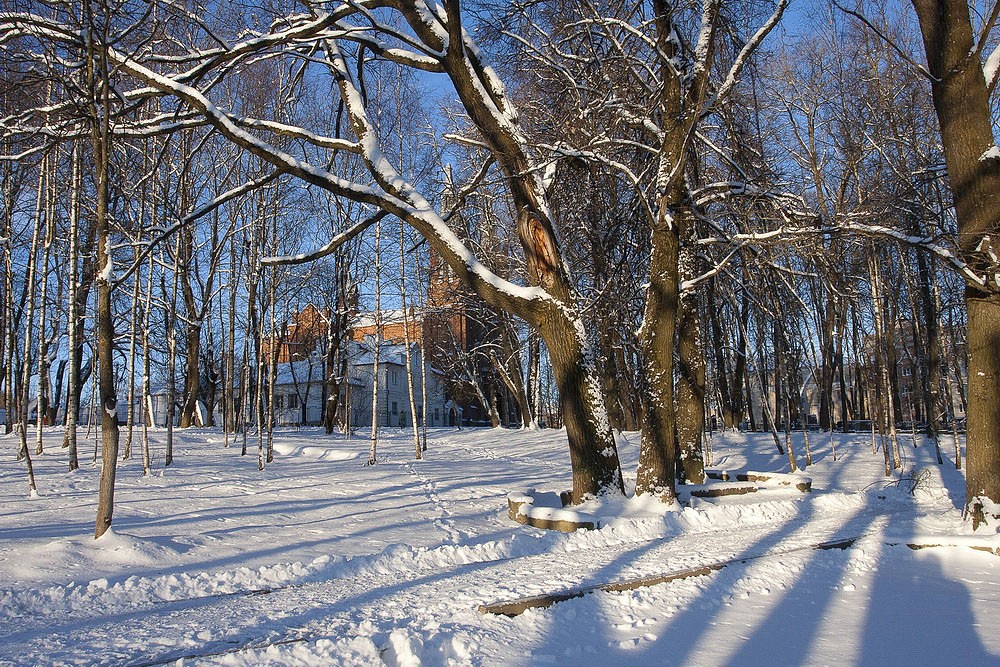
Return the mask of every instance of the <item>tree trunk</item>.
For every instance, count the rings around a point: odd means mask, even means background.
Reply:
[[[168,467],[172,464],[173,454],[174,420],[176,408],[176,364],[177,334],[176,330],[177,310],[177,297],[179,281],[179,275],[175,265],[173,273],[173,283],[169,298],[166,293],[166,288],[161,276],[161,289],[164,299],[168,304],[167,311],[164,316],[166,327],[165,335],[167,339],[168,354],[167,373],[166,442],[164,466]],[[179,237],[176,243],[174,256],[176,261],[179,252],[177,248],[180,243]]]
[[[238,421],[237,417],[238,393],[242,389],[240,384],[235,381],[236,368],[235,357],[236,307],[238,284],[235,276],[237,264],[237,245],[233,234],[230,239],[230,249],[229,258],[231,273],[228,286],[229,290],[228,311],[226,321],[226,335],[223,389],[224,413],[224,429],[226,433],[236,433]]]
[[[127,413],[126,421],[127,429],[123,455],[123,460],[128,460],[131,456],[135,416],[134,406],[135,402],[135,373],[136,351],[139,319],[143,310],[139,304],[141,272],[137,271],[133,277],[133,285],[129,329],[129,344],[127,364],[128,370]]]
[[[995,236],[1000,229],[1000,153],[995,145],[991,107],[980,54],[975,45],[967,0],[912,0],[919,20],[932,80],[933,99],[941,130],[943,150],[954,200],[959,230],[959,244],[964,258],[970,267],[985,278],[984,285],[967,284],[965,297],[968,315],[969,381],[968,396],[966,502],[975,529],[990,515],[997,516],[1000,503],[1000,379],[1000,299],[995,286],[1000,269],[990,255],[994,253]]]
[[[844,351],[846,328],[846,312],[841,312],[838,322],[837,339],[836,350],[835,350],[837,366],[839,393],[841,428],[842,432],[847,432],[847,422],[850,417],[848,405],[848,390],[845,380],[845,349]]]
[[[143,351],[142,364],[143,362],[141,400],[143,408],[140,412],[142,416],[141,423],[142,463],[143,475],[148,477],[151,473],[152,463],[148,432],[149,424],[155,425],[155,416],[152,404],[150,380],[151,366],[151,354],[149,336],[149,330],[152,322],[151,315],[152,296],[154,281],[154,260],[150,254],[148,269],[147,284],[141,319],[142,323],[141,340]]]
[[[19,439],[18,460],[24,459],[28,456],[27,433],[29,421],[30,380],[32,361],[31,357],[36,300],[37,255],[45,212],[43,203],[45,195],[45,178],[48,170],[47,159],[43,159],[38,170],[38,180],[35,194],[36,198],[29,253],[26,259],[26,272],[24,290],[26,297],[26,307],[24,313],[21,367],[21,375],[19,379],[18,420],[18,435]]]
[[[748,416],[751,431],[756,431],[755,419],[752,410],[752,402],[749,387],[749,378],[747,372],[747,351],[746,328],[749,316],[749,297],[744,291],[741,300],[739,320],[737,324],[737,336],[733,380],[731,387],[732,406],[737,428],[741,428],[742,422],[745,412]]]
[[[933,438],[937,447],[940,429],[941,407],[941,357],[939,312],[937,312],[931,276],[934,269],[934,262],[919,252],[917,253],[920,309],[922,313],[927,347],[926,352],[926,371],[923,377],[923,401],[928,435]]]
[[[838,317],[836,300],[835,296],[829,288],[827,291],[820,335],[821,347],[821,366],[819,391],[820,395],[819,418],[819,425],[822,430],[830,432],[833,428],[834,418],[833,387],[835,375],[835,347],[834,332]],[[834,248],[840,248],[838,243]]]
[[[3,387],[3,392],[0,397],[5,407],[4,434],[10,434],[13,424],[13,387],[12,376],[14,337],[13,296],[13,275],[12,244],[4,242],[0,256],[0,269],[3,275],[3,298],[0,307],[0,320],[2,320],[2,331],[0,341],[0,383]],[[14,169],[11,161],[4,161],[2,168],[2,194],[5,202],[12,202],[16,199],[13,175]],[[0,238],[12,239],[13,217],[13,205],[3,205],[3,217],[0,220]],[[5,154],[9,152],[8,141],[4,140],[1,146]]]
[[[500,321],[501,347],[504,358],[502,362],[493,355],[492,360],[497,372],[517,404],[523,428],[535,428],[536,424],[532,417],[528,402],[522,367],[522,350],[515,327],[509,315],[501,312],[498,316]]]
[[[636,494],[652,494],[660,497],[665,501],[672,501],[675,494],[677,432],[674,398],[674,365],[673,360],[675,332],[679,307],[679,270],[678,266],[680,243],[679,231],[666,202],[660,209],[658,224],[652,231],[650,270],[651,278],[647,293],[643,325],[638,334],[644,357],[648,399],[644,410],[640,442],[640,453],[637,477]]]
[[[375,224],[374,241],[375,307],[374,314],[375,333],[372,354],[372,363],[371,426],[368,465],[374,465],[377,461],[378,427],[379,358],[382,338],[381,289],[381,260],[379,252],[381,229],[381,221],[377,221]]]
[[[422,450],[421,446],[413,375],[410,325],[412,318],[407,305],[405,248],[406,244],[405,233],[405,226],[400,222],[400,295],[403,318],[404,342],[405,347],[404,354],[406,367],[405,372],[410,410],[411,422],[415,451],[415,459],[422,459]]]
[[[551,315],[541,321],[540,332],[545,341],[559,394],[559,404],[569,443],[573,477],[572,501],[575,505],[589,496],[612,491],[624,493],[624,486],[617,451],[600,392],[600,382],[591,349],[572,320],[562,317],[561,313]]]
[[[38,352],[36,428],[36,453],[41,454],[43,450],[43,426],[48,425],[50,397],[50,378],[49,339],[46,334],[48,307],[48,280],[51,249],[55,234],[56,188],[54,182],[57,165],[53,164],[51,173],[48,177],[46,222],[41,267],[41,277],[39,303]],[[58,151],[54,154],[53,161],[58,160]]]
[[[80,199],[82,186],[81,163],[78,146],[74,146],[72,158],[71,194],[68,260],[68,313],[67,320],[68,344],[68,372],[65,417],[65,429],[63,447],[68,448],[68,469],[72,471],[78,469],[77,424],[82,384],[80,367],[82,355],[82,347],[81,343],[83,322],[81,308],[81,291],[84,295],[82,305],[85,310],[87,288],[82,288],[78,271],[79,247]],[[84,267],[88,266],[85,260]]]
[[[701,346],[698,299],[694,293],[686,292],[681,295],[676,337],[677,359],[676,397],[677,455],[683,482],[697,485],[704,481],[704,459],[702,451],[702,437],[705,426],[705,398],[706,376],[705,361]],[[694,258],[687,258],[688,263]]]
[[[110,89],[108,65],[105,52],[102,48],[98,53],[91,52],[88,63],[94,70],[92,80],[95,84],[92,89],[94,96],[92,111],[95,176],[97,200],[95,212],[96,252],[96,264],[100,269],[96,276],[97,298],[96,329],[99,376],[99,406],[101,429],[101,447],[102,465],[99,486],[95,538],[101,537],[111,526],[113,516],[116,470],[118,458],[119,440],[113,349],[115,335],[111,293],[113,274],[111,234],[109,216],[109,179],[111,138],[110,123]],[[92,30],[96,28],[91,14],[88,18]]]
[[[196,413],[198,409],[198,399],[201,387],[200,382],[200,339],[201,329],[200,325],[188,323],[185,339],[185,356],[184,367],[185,371],[183,400],[178,424],[179,428],[188,428],[197,425]],[[190,317],[194,316],[188,311]]]
[[[530,331],[528,335],[528,378],[527,397],[533,420],[541,423],[541,370],[540,365],[541,349],[541,341],[536,331]]]
[[[707,295],[708,300],[707,307],[710,322],[715,366],[716,385],[718,389],[723,428],[734,430],[738,427],[739,418],[734,408],[734,403],[730,386],[728,371],[725,356],[726,338],[720,324],[715,294],[716,290],[716,282],[714,279],[708,284]]]

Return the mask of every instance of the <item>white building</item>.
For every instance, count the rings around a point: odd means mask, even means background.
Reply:
[[[274,396],[275,421],[282,426],[315,425],[322,423],[322,403],[324,399],[324,364],[321,355],[313,354],[304,359],[277,363]],[[404,343],[383,342],[379,348],[377,404],[378,424],[383,427],[411,426],[414,419],[408,390]],[[374,341],[370,338],[363,342],[349,341],[348,346],[348,382],[341,382],[340,393],[341,419],[352,428],[370,427],[372,422]],[[411,344],[411,374],[417,423],[422,419],[424,399],[426,395],[428,426],[440,426],[452,423],[451,406],[446,400],[442,373],[428,366],[422,373],[421,354],[419,345]],[[164,426],[167,418],[167,397],[165,389],[160,388],[150,397],[156,426]],[[215,423],[221,423],[222,417],[220,404],[215,407]],[[183,384],[179,381],[176,402],[180,404]],[[125,406],[120,404],[120,419],[124,422]],[[341,412],[350,404],[349,415]],[[426,377],[426,389],[422,386]]]

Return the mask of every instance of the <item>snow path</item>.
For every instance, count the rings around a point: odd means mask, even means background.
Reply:
[[[452,544],[460,542],[462,538],[466,536],[463,532],[455,528],[452,511],[448,507],[446,503],[437,492],[437,483],[431,479],[420,469],[423,461],[407,460],[401,464],[419,483],[428,499],[437,509],[438,517],[433,520],[434,525],[445,535],[445,541]]]

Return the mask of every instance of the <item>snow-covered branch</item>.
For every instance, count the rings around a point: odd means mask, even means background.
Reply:
[[[726,77],[715,93],[713,101],[705,106],[711,108],[718,101],[726,98],[729,93],[738,81],[741,73],[752,54],[757,50],[768,35],[779,23],[788,5],[788,0],[779,0],[774,11],[769,18],[744,45],[732,63]]]
[[[908,234],[900,230],[882,225],[858,222],[851,215],[845,219],[839,220],[835,226],[829,227],[826,231],[830,233],[849,232],[875,237],[888,238],[909,246],[929,252],[941,260],[969,283],[981,289],[995,289],[1000,286],[991,285],[987,277],[976,272],[972,268],[960,255],[958,251],[950,249],[940,244],[936,239]],[[992,272],[996,274],[997,268],[995,264]]]
[[[372,215],[356,223],[347,229],[333,236],[322,248],[306,253],[290,256],[274,256],[262,258],[261,264],[265,266],[274,266],[297,265],[312,262],[337,252],[343,245],[355,238],[386,216],[387,212],[383,210],[379,210]]]

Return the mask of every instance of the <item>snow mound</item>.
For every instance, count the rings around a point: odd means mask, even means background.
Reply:
[[[353,451],[339,448],[310,445],[304,445],[293,442],[274,442],[274,450],[283,457],[298,457],[323,461],[344,461],[356,459],[361,455],[361,451]]]

